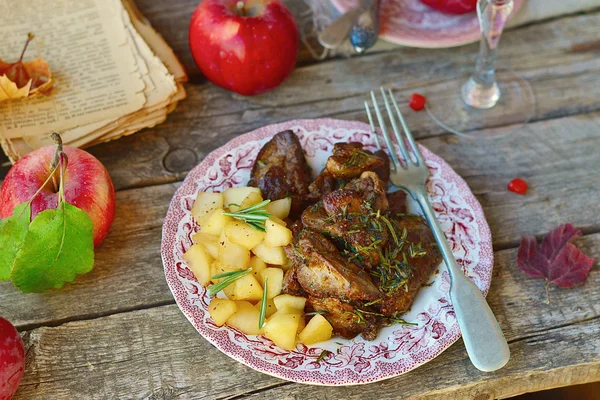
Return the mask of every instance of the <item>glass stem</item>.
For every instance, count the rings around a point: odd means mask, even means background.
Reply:
[[[478,0],[477,9],[482,35],[480,44],[480,48],[473,75],[465,84],[462,89],[462,97],[466,104],[474,108],[485,109],[491,108],[496,105],[500,97],[500,91],[495,78],[495,64],[499,41],[505,25],[513,9],[514,4],[512,0]]]

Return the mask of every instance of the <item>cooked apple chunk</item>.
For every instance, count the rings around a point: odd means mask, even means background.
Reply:
[[[208,307],[208,311],[211,317],[216,325],[221,326],[236,312],[238,308],[235,302],[227,299],[216,298],[211,301]]]
[[[268,247],[279,247],[288,245],[292,239],[292,234],[291,230],[286,227],[279,224],[271,219],[270,219],[265,222],[266,234],[264,238],[264,244]]]
[[[332,335],[333,329],[332,325],[322,315],[318,314],[312,317],[304,329],[300,332],[299,337],[300,342],[306,345],[310,345],[330,339]]]
[[[291,351],[295,348],[296,336],[299,324],[300,318],[302,318],[301,314],[285,314],[277,312],[271,316],[266,324],[263,328],[264,335],[268,338],[272,340],[275,344],[283,349]]]
[[[249,301],[236,301],[237,310],[227,321],[228,325],[239,330],[244,333],[250,335],[255,335],[259,334],[260,330],[258,326],[260,317],[260,310],[256,309]]]
[[[224,226],[224,232],[228,239],[232,242],[243,246],[249,250],[253,248],[261,242],[265,238],[265,233],[256,229],[244,222],[239,220],[231,220]]]
[[[200,225],[204,224],[213,211],[219,208],[223,208],[224,204],[224,195],[220,193],[200,192],[197,196],[192,208],[191,213],[194,218]]]
[[[277,265],[281,265],[286,264],[287,260],[286,256],[282,247],[269,247],[265,245],[264,241],[263,241],[252,249],[252,252],[267,264]]]
[[[188,266],[192,271],[200,284],[205,286],[210,282],[211,276],[211,265],[213,261],[213,257],[209,254],[204,245],[199,243],[190,247],[183,257]]]

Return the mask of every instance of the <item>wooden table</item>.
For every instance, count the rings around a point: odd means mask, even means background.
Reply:
[[[439,129],[422,113],[408,113],[408,122],[420,142],[444,158],[466,180],[482,205],[492,230],[495,253],[494,275],[488,299],[508,339],[513,357],[506,367],[494,373],[481,373],[470,364],[461,340],[433,361],[405,375],[363,387],[315,387],[288,382],[254,371],[222,354],[199,335],[176,306],[164,278],[160,252],[162,222],[170,200],[186,173],[210,152],[236,136],[266,124],[297,118],[329,117],[365,121],[362,104],[366,92],[383,84],[396,90],[398,98],[406,98],[414,91],[432,92],[445,81],[456,79],[471,68],[478,45],[446,50],[425,50],[384,46],[361,57],[313,63],[303,50],[299,66],[285,84],[269,94],[246,98],[221,89],[205,81],[194,66],[187,46],[188,21],[197,0],[162,1],[139,0],[140,9],[174,48],[190,72],[189,96],[161,126],[89,150],[109,169],[117,189],[117,215],[110,234],[97,252],[94,270],[54,294],[22,295],[9,283],[0,283],[0,312],[21,330],[27,351],[27,368],[16,399],[324,399],[404,398],[427,399],[487,399],[508,397],[521,393],[600,380],[600,269],[596,264],[585,285],[570,290],[550,286],[547,299],[543,280],[526,277],[515,265],[516,249],[523,234],[543,235],[562,223],[570,222],[585,233],[576,243],[589,255],[600,259],[600,52],[599,38],[600,10],[536,23],[505,32],[501,48],[501,60],[519,70],[532,82],[538,103],[533,122],[508,137],[493,141],[464,141]],[[506,185],[513,177],[525,177],[531,189],[524,198],[507,191]],[[296,11],[301,10],[303,1],[286,1]]]

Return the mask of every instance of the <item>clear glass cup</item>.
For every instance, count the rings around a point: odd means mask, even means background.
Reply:
[[[496,59],[501,35],[514,6],[513,0],[478,0],[477,11],[482,33],[479,53],[472,73],[469,79],[449,82],[435,95],[428,95],[427,113],[441,127],[455,134],[472,138],[483,138],[503,136],[521,127],[531,119],[535,111],[535,98],[530,84],[510,68],[496,68]]]

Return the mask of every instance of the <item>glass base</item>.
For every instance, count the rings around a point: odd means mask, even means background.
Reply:
[[[442,128],[454,134],[471,138],[487,138],[504,136],[520,128],[533,117],[535,110],[535,98],[530,84],[511,69],[499,68],[496,72],[497,83],[501,95],[495,105],[488,105],[489,108],[475,108],[467,105],[463,99],[463,91],[470,81],[469,77],[448,82],[436,90],[436,94],[427,96],[427,105],[426,110],[431,119]]]

